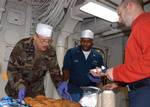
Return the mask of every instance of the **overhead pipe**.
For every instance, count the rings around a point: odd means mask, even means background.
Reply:
[[[63,60],[65,52],[67,47],[65,47],[65,45],[67,38],[73,34],[74,33],[74,29],[76,26],[78,22],[83,20],[83,18],[87,17],[91,17],[91,15],[85,13],[80,11],[79,8],[79,6],[78,6],[71,8],[70,11],[69,10],[65,16],[64,20],[62,21],[62,25],[64,26],[60,27],[63,29],[60,30],[60,34],[58,36],[56,47],[57,57],[60,68],[62,68],[63,64]],[[72,6],[76,3],[75,2],[71,2],[73,3]]]
[[[5,11],[5,6],[6,0],[0,0],[0,22],[1,22],[2,13]],[[0,31],[2,29],[2,25],[0,24]]]
[[[59,2],[56,0],[54,0],[54,3],[53,1],[49,2],[49,7],[48,5],[47,10],[42,13],[38,18],[39,19],[40,19],[46,16],[47,15],[51,14],[50,13],[57,4]]]

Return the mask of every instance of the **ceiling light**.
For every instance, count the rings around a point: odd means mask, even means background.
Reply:
[[[86,3],[84,3],[84,5],[80,7],[81,12],[82,11],[90,14],[103,19],[111,22],[117,22],[119,18],[117,12],[116,13],[115,9],[109,7],[99,2],[93,1],[92,2],[90,1]]]

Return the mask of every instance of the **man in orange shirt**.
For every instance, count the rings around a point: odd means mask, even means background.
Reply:
[[[97,69],[97,71],[100,71],[95,73],[92,69],[91,72],[94,76],[100,76],[104,75],[108,77],[111,81],[116,81],[123,82],[127,84],[130,90],[129,93],[129,103],[130,107],[149,107],[150,105],[150,100],[149,102],[150,96],[150,29],[150,12],[144,12],[142,0],[122,0],[122,1],[118,8],[119,22],[124,24],[126,26],[131,27],[131,33],[127,42],[127,45],[125,51],[125,60],[124,64],[118,65],[107,70],[105,74],[101,72],[102,71],[101,69]],[[117,87],[115,83],[108,88],[113,89]]]

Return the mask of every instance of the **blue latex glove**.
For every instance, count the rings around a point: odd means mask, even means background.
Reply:
[[[72,99],[71,95],[67,92],[64,91],[62,94],[62,96],[63,98],[68,100],[72,100]]]
[[[93,75],[89,74],[89,76],[88,76],[91,81],[96,83],[100,83],[101,81],[100,77],[94,77]]]
[[[26,88],[21,88],[20,90],[19,88],[18,97],[21,101],[24,99],[26,90],[24,89]]]
[[[57,90],[60,96],[62,96],[62,98],[70,100],[72,100],[72,99],[69,93],[68,92],[68,82],[65,81],[60,83],[59,82]]]

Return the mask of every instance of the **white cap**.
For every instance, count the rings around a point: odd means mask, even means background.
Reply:
[[[52,26],[46,24],[38,23],[36,29],[36,33],[44,37],[51,37],[52,36],[52,32],[53,28]]]
[[[90,30],[88,29],[81,32],[81,38],[87,38],[94,39],[94,33]]]

